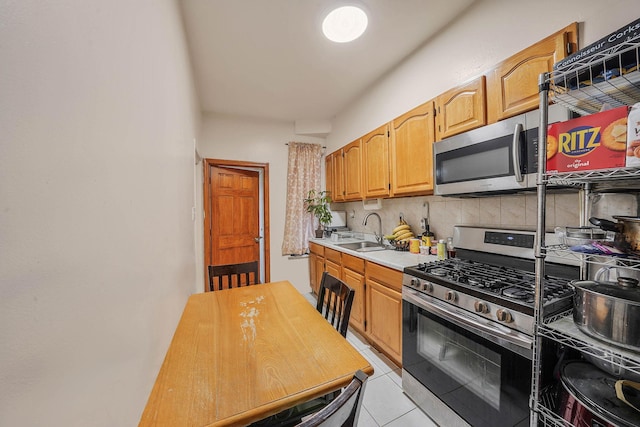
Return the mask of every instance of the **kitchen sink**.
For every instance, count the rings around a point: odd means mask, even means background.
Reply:
[[[337,244],[337,246],[347,249],[354,250],[360,252],[376,251],[380,250],[384,250],[387,248],[383,245],[379,244],[375,242],[367,241],[362,241],[360,242],[356,242]]]

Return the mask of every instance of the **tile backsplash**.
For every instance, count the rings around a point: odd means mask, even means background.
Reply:
[[[535,228],[537,215],[537,198],[535,193],[523,195],[510,195],[476,198],[458,198],[435,196],[411,197],[382,200],[381,210],[365,210],[363,202],[332,203],[332,210],[346,210],[347,226],[354,231],[372,233],[378,230],[377,220],[369,221],[367,226],[361,225],[367,213],[376,212],[381,216],[383,234],[388,234],[398,224],[400,212],[416,234],[422,233],[421,218],[428,218],[431,231],[440,239],[452,235],[454,225],[475,225]],[[565,193],[547,193],[546,225],[549,230],[557,226],[580,226],[580,198],[577,191]],[[624,215],[637,216],[638,208],[635,195],[618,193],[592,195],[590,204],[589,215],[609,218],[613,215]]]

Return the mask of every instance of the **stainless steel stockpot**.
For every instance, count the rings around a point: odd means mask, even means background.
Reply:
[[[593,281],[572,281],[571,283],[575,288],[573,319],[578,328],[588,335],[614,345],[636,351],[640,351],[640,290],[637,286],[639,280],[627,277],[617,277],[617,283]]]
[[[629,253],[640,253],[640,217],[618,216],[614,216],[612,217],[618,221],[617,223],[603,219],[593,217],[589,218],[589,222],[607,231],[612,231],[616,232],[614,243],[619,249]]]

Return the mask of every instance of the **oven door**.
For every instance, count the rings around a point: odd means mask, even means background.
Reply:
[[[403,295],[403,369],[468,423],[474,426],[505,426],[528,425],[529,414],[528,401],[530,395],[532,350],[523,348],[518,344],[510,349],[497,343],[486,334],[467,326],[467,321],[447,320],[439,307],[447,304],[422,295],[418,306]],[[513,351],[519,347],[526,351]],[[423,305],[427,299],[433,300]],[[499,337],[498,342],[505,341]]]
[[[525,142],[525,116],[521,115],[449,138],[434,144],[435,182],[435,194],[446,195],[516,191],[526,189],[529,185],[526,173],[527,150]]]

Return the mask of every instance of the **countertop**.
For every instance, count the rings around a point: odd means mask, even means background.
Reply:
[[[341,238],[339,241],[333,241],[329,238],[323,238],[321,239],[310,239],[311,242],[366,260],[397,270],[403,271],[405,267],[413,266],[422,263],[436,261],[437,257],[434,255],[429,255],[413,254],[407,251],[398,251],[390,249],[384,250],[365,252],[360,252],[337,246],[343,243],[359,242],[370,239]]]

